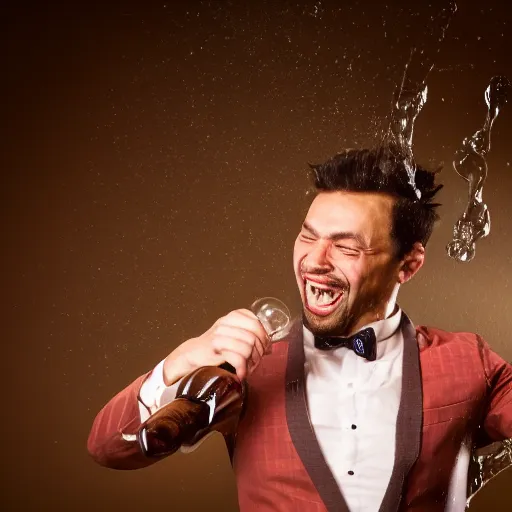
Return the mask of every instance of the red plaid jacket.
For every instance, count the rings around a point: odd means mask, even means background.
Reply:
[[[435,512],[444,510],[450,478],[457,454],[464,439],[469,434],[476,446],[512,437],[512,366],[499,357],[479,336],[469,333],[451,333],[427,327],[415,328],[403,314],[404,353],[401,400],[397,420],[395,464],[380,510],[384,512],[397,511]],[[300,511],[307,512],[346,512],[348,508],[341,492],[323,457],[309,421],[305,396],[304,356],[302,325],[298,322],[286,342],[278,343],[248,380],[248,393],[245,413],[239,425],[232,458],[237,484],[241,512]],[[124,440],[122,434],[134,434],[140,425],[137,395],[147,374],[140,377],[108,402],[95,419],[88,441],[89,452],[98,463],[111,468],[134,469],[150,465],[153,461],[142,456],[137,445]]]

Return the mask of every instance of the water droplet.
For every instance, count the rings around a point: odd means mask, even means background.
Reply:
[[[487,163],[485,158],[491,147],[490,141],[492,126],[499,112],[507,102],[507,98],[512,91],[512,85],[505,76],[494,76],[485,92],[485,99],[487,106],[487,114],[483,127],[475,133],[472,137],[464,139],[460,150],[456,152],[453,164],[455,170],[469,185],[468,203],[464,212],[454,226],[453,238],[446,248],[448,256],[460,262],[469,262],[474,258],[477,240],[487,236],[490,231],[490,214],[487,206],[483,201],[483,188],[487,175],[488,170]]]
[[[434,23],[429,37],[424,38],[423,47],[413,49],[405,69],[402,81],[397,91],[392,105],[391,120],[387,138],[387,142],[398,149],[400,157],[404,164],[410,184],[414,191],[417,198],[421,199],[421,192],[416,186],[415,180],[416,166],[413,151],[413,134],[415,121],[427,100],[427,78],[434,65],[434,61],[449,25],[458,7],[453,0],[446,7],[442,9],[438,17],[438,21]]]
[[[415,181],[415,175],[416,167],[413,154],[412,143],[414,124],[416,119],[427,100],[427,85],[424,84],[416,89],[406,89],[402,86],[399,92],[398,97],[394,103],[393,108],[391,122],[391,133],[395,143],[399,148],[403,157],[404,164],[409,178],[409,183],[413,187],[418,198],[421,198],[421,192],[416,188]]]

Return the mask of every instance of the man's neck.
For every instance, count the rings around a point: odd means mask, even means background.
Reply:
[[[399,283],[394,288],[387,302],[383,303],[381,307],[372,315],[364,315],[357,323],[349,334],[352,335],[359,331],[366,326],[372,323],[389,318],[395,313],[396,313],[399,308],[396,301],[399,289]]]

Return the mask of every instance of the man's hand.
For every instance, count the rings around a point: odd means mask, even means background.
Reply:
[[[167,356],[164,363],[164,381],[167,386],[172,384],[195,369],[204,366],[217,366],[225,362],[230,363],[235,369],[238,377],[241,381],[256,368],[270,345],[270,340],[258,318],[250,310],[240,309],[231,312],[216,321],[211,328],[199,337],[190,339],[183,343]]]

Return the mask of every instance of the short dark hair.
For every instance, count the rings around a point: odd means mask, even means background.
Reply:
[[[414,244],[419,241],[425,247],[430,237],[435,223],[439,218],[436,209],[440,204],[431,201],[443,185],[435,183],[435,178],[440,169],[430,171],[416,164],[415,179],[416,188],[422,193],[419,199],[410,183],[403,157],[393,146],[383,146],[372,149],[348,149],[330,159],[322,164],[310,165],[315,192],[341,191],[358,192],[377,192],[391,195],[396,198],[393,210],[391,238],[396,242],[396,255],[399,260],[411,250]]]

